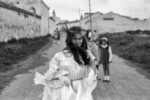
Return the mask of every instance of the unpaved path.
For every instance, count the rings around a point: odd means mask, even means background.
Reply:
[[[150,100],[150,74],[133,64],[122,59],[117,56],[114,55],[113,58],[113,62],[110,66],[111,74],[111,82],[109,83],[104,83],[101,81],[98,82],[97,87],[93,92],[94,100]],[[61,45],[54,44],[48,48],[45,52],[41,53],[41,56],[38,57],[34,63],[41,61],[42,59],[46,59],[41,62],[43,64],[39,66],[38,65],[36,69],[32,70],[25,74],[21,74],[16,76],[16,80],[12,81],[10,85],[7,87],[5,89],[0,96],[0,100],[41,100],[42,96],[41,96],[43,89],[43,87],[34,85],[33,80],[35,71],[37,71],[41,73],[44,73],[48,68],[48,62],[55,53],[62,50],[64,47],[64,36],[61,40]],[[102,68],[101,70],[101,74],[103,77]],[[25,65],[20,65],[23,66]]]

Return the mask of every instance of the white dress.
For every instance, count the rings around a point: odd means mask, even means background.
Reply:
[[[96,76],[92,68],[88,68],[85,66],[79,66],[79,64],[75,62],[72,55],[65,54],[64,52],[57,52],[50,62],[49,69],[44,75],[39,74],[41,73],[36,72],[34,80],[35,84],[40,84],[44,85],[43,99],[41,100],[93,100],[92,93],[92,92],[95,88],[97,83]],[[88,72],[86,71],[89,70],[86,78],[82,79],[79,78]],[[57,80],[52,80],[55,78]],[[72,80],[74,81],[71,81]]]

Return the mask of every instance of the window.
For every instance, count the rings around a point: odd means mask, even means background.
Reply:
[[[106,20],[110,21],[115,19],[112,17],[110,18],[103,18],[103,20],[108,21]]]
[[[36,9],[34,7],[30,7],[29,9],[32,13],[36,14]]]

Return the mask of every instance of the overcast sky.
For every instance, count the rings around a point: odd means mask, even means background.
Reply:
[[[150,0],[91,0],[91,4],[92,10],[93,12],[100,11],[98,12],[106,13],[112,11],[119,14],[133,17],[137,17],[141,19],[147,18],[150,17]],[[88,1],[90,0],[44,0],[46,4],[50,7],[50,15],[54,8],[55,9],[56,15],[62,19],[66,19],[71,20],[79,19],[79,15],[89,11],[89,7],[88,9],[89,4]]]

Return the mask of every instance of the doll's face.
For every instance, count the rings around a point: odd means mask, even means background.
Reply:
[[[82,35],[80,34],[75,34],[72,40],[72,43],[78,47],[80,47],[82,45],[83,39]]]

